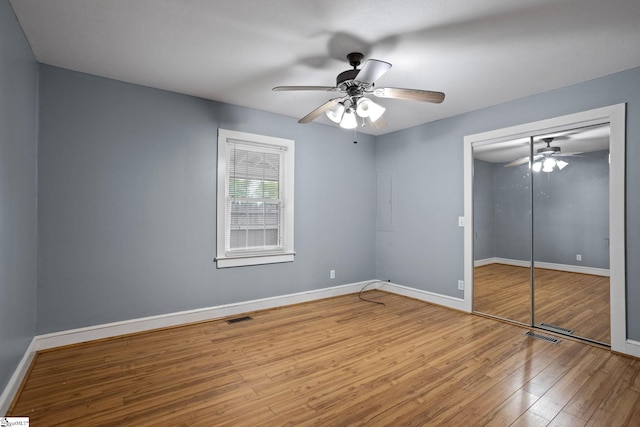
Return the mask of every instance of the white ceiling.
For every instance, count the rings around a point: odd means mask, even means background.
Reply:
[[[271,92],[276,85],[334,85],[336,74],[350,68],[345,57],[349,52],[360,51],[368,57],[393,63],[393,68],[377,82],[377,87],[399,87],[443,91],[447,97],[441,105],[388,99],[375,100],[386,107],[386,128],[381,131],[367,128],[362,131],[374,134],[390,132],[640,66],[640,0],[396,0],[269,0],[10,0],[38,61],[64,68],[299,118],[336,95],[330,92]],[[335,126],[324,116],[317,121]]]

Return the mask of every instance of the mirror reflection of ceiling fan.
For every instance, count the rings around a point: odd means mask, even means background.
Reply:
[[[535,172],[551,172],[556,169],[561,170],[568,165],[568,163],[560,157],[570,157],[581,153],[582,152],[562,153],[560,146],[551,146],[551,144],[555,138],[551,137],[546,137],[541,139],[546,143],[546,147],[537,149],[532,161],[532,170]],[[506,167],[511,167],[520,165],[529,162],[530,158],[527,156],[515,160],[504,165]]]
[[[375,87],[375,82],[391,68],[390,63],[374,59],[367,59],[361,69],[357,68],[364,57],[363,53],[354,52],[346,56],[353,69],[338,74],[336,81],[336,86],[275,86],[272,91],[318,91],[339,92],[343,95],[329,100],[299,120],[299,123],[309,123],[325,113],[329,119],[347,129],[356,128],[358,123],[357,118],[361,118],[375,128],[380,129],[386,125],[382,116],[386,108],[371,100],[370,96],[435,103],[440,103],[444,100],[445,94],[441,92],[391,87],[379,88]]]

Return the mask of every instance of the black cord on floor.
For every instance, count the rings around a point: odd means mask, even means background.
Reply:
[[[378,282],[382,282],[378,280],[374,280],[376,281],[372,281],[364,285],[361,289],[358,295],[359,299],[364,301],[381,305],[386,306],[384,302],[375,301],[366,299],[362,297],[362,294],[365,289],[366,288],[371,285]]]

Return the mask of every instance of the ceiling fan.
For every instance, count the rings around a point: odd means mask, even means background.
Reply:
[[[555,157],[572,156],[581,153],[562,153],[560,146],[551,146],[550,144],[554,141],[555,137],[546,137],[541,140],[546,143],[546,147],[538,148],[532,159],[532,168],[535,172],[539,172],[541,170],[544,172],[551,172],[555,166],[560,170],[569,164],[563,160],[556,160]],[[529,155],[515,160],[504,165],[506,167],[517,166],[529,162]]]
[[[380,88],[375,88],[375,82],[392,67],[390,63],[374,59],[367,59],[361,69],[357,69],[364,57],[363,53],[353,52],[346,56],[353,69],[342,72],[336,77],[336,86],[275,86],[272,91],[316,91],[339,92],[341,96],[329,100],[302,118],[298,122],[303,124],[313,121],[324,113],[335,123],[339,123],[342,128],[352,129],[357,127],[357,117],[361,117],[377,129],[384,128],[385,124],[382,118],[385,108],[371,100],[368,96],[372,95],[381,98],[388,98],[436,103],[440,103],[444,100],[445,94],[441,92],[390,87]]]

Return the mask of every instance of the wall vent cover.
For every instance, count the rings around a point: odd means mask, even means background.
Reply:
[[[241,317],[234,318],[228,319],[227,318],[226,323],[231,324],[233,324],[246,321],[253,320],[253,318],[249,316],[243,316]]]
[[[532,332],[533,331],[528,331],[523,334],[533,338],[538,339],[554,344],[556,344],[560,342],[560,340],[552,337]]]

